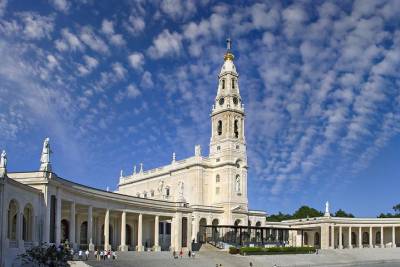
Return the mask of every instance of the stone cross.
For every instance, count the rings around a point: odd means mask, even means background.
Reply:
[[[226,40],[227,44],[227,50],[230,51],[231,49],[232,42],[230,38],[229,38]]]
[[[143,163],[140,163],[140,171],[138,172],[143,173]]]
[[[136,173],[136,165],[134,165],[133,171],[133,175],[137,174]]]

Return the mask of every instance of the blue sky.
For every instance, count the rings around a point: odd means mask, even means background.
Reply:
[[[38,170],[43,138],[50,136],[53,153],[53,168],[58,175],[77,182],[101,188],[115,189],[121,168],[125,174],[132,172],[133,165],[143,162],[146,169],[168,164],[174,151],[179,159],[193,155],[195,144],[202,144],[203,154],[207,154],[210,131],[209,113],[216,93],[217,75],[223,60],[226,37],[232,37],[236,65],[240,75],[240,88],[246,111],[246,133],[250,169],[248,178],[250,207],[273,213],[278,211],[289,212],[304,204],[323,209],[325,200],[330,200],[333,211],[341,208],[360,216],[375,216],[381,212],[388,212],[394,204],[399,203],[400,173],[399,157],[400,145],[400,49],[400,1],[298,1],[226,2],[178,0],[130,1],[53,0],[45,1],[0,0],[0,147],[8,151],[9,171]]]

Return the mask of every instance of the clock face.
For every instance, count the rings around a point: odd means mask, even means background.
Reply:
[[[237,97],[233,97],[233,102],[236,106],[238,103],[238,98]]]
[[[222,106],[224,103],[224,98],[220,98],[219,100],[219,104]]]

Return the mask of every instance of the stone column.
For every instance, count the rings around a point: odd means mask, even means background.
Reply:
[[[197,239],[197,234],[199,230],[198,228],[199,226],[199,222],[198,218],[199,218],[198,214],[196,214],[195,213],[194,218],[192,225],[192,240],[195,240],[195,242],[199,241]]]
[[[57,246],[60,245],[61,241],[61,214],[62,210],[61,203],[60,189],[57,189],[56,202],[56,209],[55,228],[55,232],[56,230],[55,237],[55,243]]]
[[[70,211],[70,218],[69,241],[72,247],[75,248],[76,241],[75,238],[75,224],[76,208],[76,204],[75,202],[71,202]]]
[[[396,247],[395,234],[395,226],[392,226],[392,247],[396,248],[394,247]]]
[[[144,250],[142,237],[143,231],[143,215],[140,213],[138,217],[138,238],[137,251],[142,251]]]
[[[128,246],[126,244],[126,211],[124,211],[122,212],[121,221],[121,243],[119,249],[122,251],[128,251]]]
[[[381,240],[380,245],[380,247],[383,248],[384,246],[384,239],[383,241],[384,236],[383,233],[384,229],[382,225],[381,227],[381,233],[380,234],[381,238],[380,242]]]
[[[187,249],[191,251],[192,249],[192,245],[191,247],[192,241],[191,236],[193,235],[191,234],[192,228],[192,219],[191,215],[188,215],[187,220]]]
[[[339,249],[343,249],[342,238],[342,226],[339,226]]]
[[[352,237],[351,234],[352,228],[353,227],[349,226],[348,231],[349,231],[348,236],[348,240],[349,238],[348,243],[348,248],[351,249],[352,247],[352,245],[351,240],[352,242],[351,237]]]
[[[174,242],[173,247],[174,245],[174,250],[179,251],[182,249],[182,213],[176,213],[173,220],[174,230],[172,234],[173,234],[174,238],[173,237]]]
[[[160,251],[161,249],[159,245],[159,216],[157,215],[155,216],[154,229],[154,251]]]
[[[361,248],[362,248],[362,228],[360,225],[359,229],[358,240],[358,247]]]
[[[50,230],[51,208],[51,195],[49,191],[49,187],[47,186],[46,185],[45,192],[46,190],[45,197],[45,206],[46,204],[45,211],[45,218],[43,230],[43,242],[45,243],[49,243],[50,241]]]
[[[334,249],[335,247],[335,243],[334,236],[335,238],[334,233],[334,228],[335,228],[333,224],[331,226],[331,248]]]
[[[89,242],[89,251],[94,251],[93,236],[93,208],[94,207],[90,206],[88,208],[88,222],[87,235],[88,233],[87,239]]]
[[[372,234],[372,227],[370,227],[369,230],[369,247],[372,248],[373,247]]]
[[[104,231],[104,249],[107,250],[111,249],[111,247],[109,243],[109,221],[110,211],[111,210],[107,209],[105,214]]]

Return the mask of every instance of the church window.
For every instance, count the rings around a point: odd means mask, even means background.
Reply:
[[[237,97],[233,97],[233,102],[235,106],[238,104],[238,98]]]
[[[222,82],[222,89],[225,89],[225,79],[223,79]]]
[[[219,194],[220,192],[220,188],[218,187],[216,187],[216,194]]]
[[[219,101],[219,105],[221,105],[221,107],[224,103],[224,98],[220,98]]]
[[[219,146],[217,146],[217,151],[220,151],[221,147]]]
[[[236,149],[239,149],[241,147],[238,145],[236,145]]]
[[[232,78],[232,89],[235,89],[235,80],[236,79]]]
[[[234,123],[234,133],[236,138],[238,138],[239,134],[238,129],[238,120],[235,120]]]
[[[165,195],[168,197],[170,194],[170,189],[167,187],[165,190]]]
[[[216,183],[219,183],[220,181],[220,176],[218,173],[216,176]]]
[[[218,122],[218,126],[217,131],[218,131],[218,135],[222,135],[222,122],[220,119]]]
[[[218,158],[217,157],[216,162],[220,162],[220,158]]]

